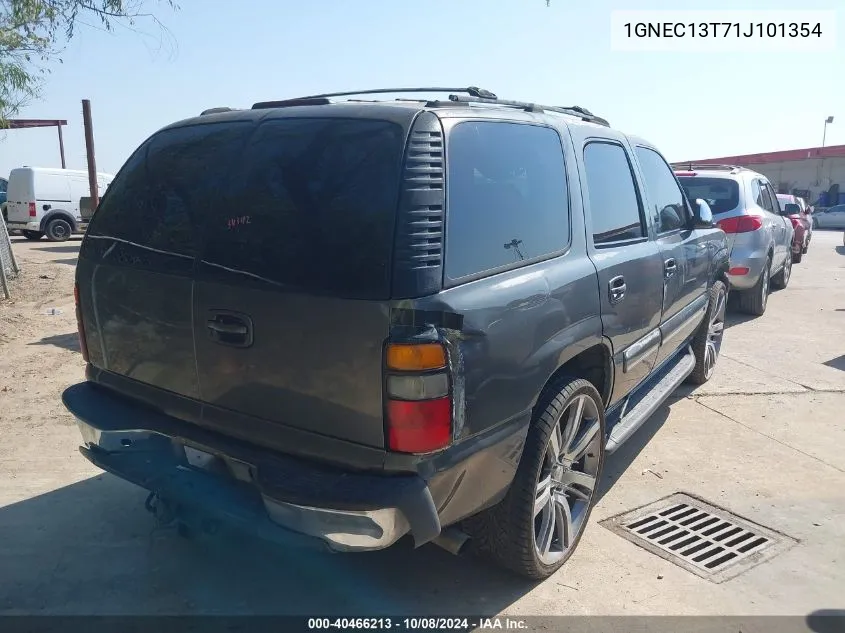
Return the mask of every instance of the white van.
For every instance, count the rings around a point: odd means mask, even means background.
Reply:
[[[84,171],[49,168],[24,167],[11,170],[9,175],[7,195],[7,225],[10,230],[21,230],[26,238],[36,241],[46,234],[50,241],[65,241],[74,233],[84,232],[90,219],[90,212],[84,218],[80,210],[80,199],[90,197],[88,173]],[[97,178],[100,198],[114,178],[112,174],[98,173]]]

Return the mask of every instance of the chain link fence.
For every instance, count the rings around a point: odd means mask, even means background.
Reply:
[[[20,271],[15,259],[10,238],[5,221],[0,220],[0,282],[2,285],[3,298],[7,299],[11,298],[8,281],[17,277]]]

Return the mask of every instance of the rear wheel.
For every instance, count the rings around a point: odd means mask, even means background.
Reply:
[[[530,579],[544,579],[556,572],[573,553],[584,531],[595,500],[595,489],[600,479],[604,458],[605,436],[604,407],[600,396],[593,384],[583,379],[562,377],[547,388],[538,404],[515,477],[505,498],[497,505],[468,520],[465,527],[473,538],[472,542],[477,550],[500,565]]]
[[[38,231],[25,230],[21,232],[26,239],[36,241],[41,239],[44,234]]]
[[[757,283],[754,287],[739,294],[739,299],[740,307],[742,311],[753,315],[760,316],[765,313],[770,287],[771,263],[772,263],[770,255],[765,264]]]
[[[792,263],[800,263],[803,258],[803,254],[806,253],[806,245],[802,249],[797,252],[793,251],[791,257]]]
[[[68,240],[72,233],[72,226],[65,218],[56,218],[49,221],[46,227],[46,233],[49,241],[54,242],[62,242]]]
[[[705,314],[705,318],[693,340],[692,346],[696,361],[695,368],[688,378],[688,382],[698,385],[703,384],[709,380],[713,375],[720,351],[724,332],[727,297],[727,289],[725,283],[717,280],[710,289],[708,306]]]
[[[787,287],[791,276],[791,270],[793,262],[793,256],[788,256],[785,261],[783,266],[779,273],[772,277],[772,286],[777,289],[783,289]]]

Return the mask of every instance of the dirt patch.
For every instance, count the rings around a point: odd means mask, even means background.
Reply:
[[[61,403],[61,392],[68,386],[82,379],[84,366],[79,350],[73,298],[74,267],[47,261],[52,255],[14,241],[13,246],[22,273],[10,282],[11,300],[0,301],[0,431],[6,439],[0,447],[0,459],[9,456],[16,445],[15,436],[31,432],[33,428],[55,424],[63,426],[73,424],[73,419]]]

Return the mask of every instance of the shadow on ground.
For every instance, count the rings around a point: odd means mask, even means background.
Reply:
[[[845,255],[845,246],[837,246],[836,248],[836,252],[841,255]]]
[[[78,253],[81,244],[78,241],[72,244],[63,244],[61,243],[52,245],[48,244],[42,247],[39,247],[34,250],[56,254],[71,253]]]
[[[333,555],[281,547],[245,538],[184,540],[171,531],[153,531],[153,518],[143,508],[145,492],[106,473],[0,509],[0,613],[11,608],[20,613],[67,614],[286,614],[299,615],[350,614],[497,614],[535,586],[470,557],[456,557],[431,544],[415,550],[405,541],[388,550],[364,554]]]
[[[63,258],[61,259],[50,260],[50,263],[66,264],[67,265],[76,266],[79,258]]]
[[[39,341],[28,344],[30,345],[50,345],[74,351],[80,351],[79,336],[77,332],[72,332],[72,333],[50,336],[43,338]]]
[[[836,369],[843,371],[845,371],[845,354],[823,363],[823,365]]]

